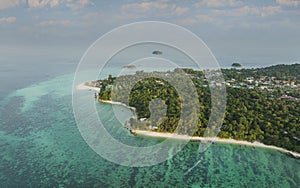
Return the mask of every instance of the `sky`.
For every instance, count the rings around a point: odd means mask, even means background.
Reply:
[[[300,62],[300,0],[253,0],[249,1],[239,0],[160,0],[148,1],[126,0],[119,1],[113,0],[0,0],[0,65],[12,59],[18,60],[29,59],[57,58],[78,61],[87,48],[97,39],[114,28],[127,24],[139,21],[161,21],[173,23],[186,28],[200,37],[214,53],[219,62],[226,64],[237,61],[246,64],[271,64]]]

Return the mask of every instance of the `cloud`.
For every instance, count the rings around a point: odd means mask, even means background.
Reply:
[[[5,23],[12,23],[16,21],[16,17],[2,17],[4,18],[0,18],[0,24]]]
[[[214,18],[207,15],[199,15],[189,18],[182,19],[177,21],[178,24],[187,26],[188,25],[192,25],[204,23],[217,23],[218,21]]]
[[[90,0],[28,0],[28,6],[31,8],[43,8],[47,6],[54,7],[61,5],[65,5],[65,6],[74,10],[76,10],[84,7],[91,4]]]
[[[212,12],[219,15],[232,16],[238,17],[248,15],[259,16],[264,17],[274,15],[282,12],[282,10],[280,6],[265,6],[263,7],[247,6],[237,8],[228,10],[212,10]]]
[[[61,1],[59,0],[54,0],[50,1],[50,6],[53,7],[58,6],[59,5]]]
[[[168,0],[159,0],[155,1],[137,3],[133,3],[127,4],[121,6],[121,10],[125,18],[136,18],[158,16],[163,17],[174,16],[178,16],[182,15],[187,12],[190,8],[182,7],[181,7],[169,2]]]
[[[89,5],[90,5],[94,4],[89,0],[77,0],[73,1],[71,0],[67,0],[66,6],[74,10],[80,9],[85,7]]]
[[[166,2],[168,1],[151,1],[153,2],[149,2],[135,3],[123,5],[121,8],[123,11],[133,11],[139,13],[144,13],[148,11],[156,9],[158,10],[171,9],[169,8],[173,9],[175,8],[174,5],[171,5]]]
[[[40,26],[70,26],[76,24],[72,21],[68,20],[46,20],[48,21],[43,21],[38,23],[37,25]]]
[[[296,6],[300,5],[300,0],[276,0],[276,1],[279,5],[286,6],[291,6],[298,7]]]
[[[241,1],[237,0],[202,0],[194,5],[198,8],[199,8],[203,6],[208,7],[232,7],[239,6],[243,4]]]
[[[269,16],[277,14],[282,12],[282,10],[280,6],[265,6],[267,7],[262,7],[260,14],[260,15],[264,17],[265,16]]]
[[[162,9],[169,8],[170,6],[170,4],[168,4],[168,1],[154,1],[150,2],[146,2],[138,3],[127,4],[122,7],[127,8],[133,9],[131,8],[138,8],[143,10],[141,11],[145,11],[149,9],[154,8]]]
[[[32,8],[42,8],[51,3],[53,1],[51,0],[28,0],[28,6]]]
[[[176,7],[176,8],[173,13],[175,14],[173,15],[178,15],[179,16],[185,13],[190,9],[188,8]]]
[[[56,6],[66,0],[0,0],[0,9],[3,9],[15,7],[21,5],[19,4],[23,4],[27,3],[29,7],[34,8],[41,8],[46,6],[49,5],[52,7]]]
[[[14,7],[19,5],[20,4],[25,2],[25,0],[0,0],[0,10],[3,9]]]

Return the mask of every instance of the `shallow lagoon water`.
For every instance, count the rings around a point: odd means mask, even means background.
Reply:
[[[71,100],[71,94],[73,75],[65,75],[41,82],[13,92],[1,101],[0,122],[0,187],[137,187],[249,187],[300,187],[300,160],[296,160],[276,151],[250,147],[224,144],[214,144],[204,153],[198,153],[199,143],[190,143],[176,155],[168,160],[158,165],[147,167],[138,168],[122,166],[112,163],[100,157],[86,144],[79,132],[74,119]],[[127,144],[138,145],[143,142],[151,145],[163,141],[159,139],[138,137],[132,137],[114,117],[110,104],[96,104],[99,113],[105,122],[105,127],[114,137]],[[186,171],[196,163],[202,156],[204,160],[189,173],[185,175]],[[93,92],[86,92],[93,97]],[[123,113],[128,113],[125,108]]]

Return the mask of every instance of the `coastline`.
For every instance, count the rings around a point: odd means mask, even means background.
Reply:
[[[270,149],[282,152],[283,153],[291,156],[295,158],[300,159],[300,153],[290,151],[286,149],[271,145],[266,145],[262,143],[256,141],[254,142],[243,141],[232,139],[228,139],[216,137],[203,137],[183,135],[176,134],[164,132],[159,132],[140,130],[133,130],[134,134],[148,137],[161,138],[167,138],[178,140],[186,140],[204,142],[212,142],[230,144],[240,145],[254,147],[262,148],[266,149]]]
[[[134,107],[128,106],[127,104],[119,102],[112,101],[108,100],[104,100],[98,99],[99,102],[115,105],[120,105],[125,107],[134,111],[134,112],[136,115],[135,111],[136,113],[136,108]],[[87,85],[88,82],[84,82],[86,83],[82,83],[76,86],[76,89],[81,90],[92,90],[98,92],[100,92],[100,88]]]
[[[136,112],[136,108],[134,107],[132,107],[120,102],[116,102],[108,100],[104,100],[98,99],[99,102],[110,104],[114,105],[118,105],[123,106],[134,111],[135,112]]]
[[[158,132],[142,130],[132,130],[132,134],[133,133],[137,135],[156,138],[167,138],[179,140],[188,140],[196,142],[198,141],[201,142],[213,141],[211,142],[230,144],[241,145],[251,147],[256,147],[265,149],[269,149],[278,151],[297,159],[300,159],[300,153],[295,152],[279,147],[271,145],[266,145],[262,143],[256,141],[254,142],[243,141],[232,139],[228,139],[216,137],[203,137],[183,135],[176,134],[164,132]],[[82,83],[78,85],[77,84],[76,89],[81,90],[91,90],[99,92],[101,88],[86,85],[86,83]],[[134,114],[136,114],[136,109],[123,103],[106,100],[99,100],[99,102],[115,105],[120,105],[130,109],[134,111]]]

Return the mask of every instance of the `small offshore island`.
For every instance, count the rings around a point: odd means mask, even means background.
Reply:
[[[196,87],[199,98],[200,107],[199,120],[198,124],[191,141],[201,141],[218,142],[274,149],[285,153],[296,158],[300,158],[300,64],[295,64],[291,65],[278,65],[264,68],[246,69],[222,69],[224,79],[227,92],[227,107],[224,121],[221,130],[216,138],[201,137],[204,133],[210,114],[210,107],[211,103],[209,87],[203,71],[186,68],[182,69],[191,79]],[[187,135],[177,135],[169,134],[174,132],[180,118],[180,102],[179,97],[175,89],[162,79],[157,79],[158,75],[170,76],[179,70],[173,70],[175,71],[147,73],[142,71],[137,71],[135,75],[125,75],[117,78],[110,75],[107,79],[99,80],[85,83],[89,88],[93,87],[98,92],[97,99],[102,102],[125,105],[135,111],[136,118],[131,118],[129,122],[132,132],[139,135],[159,137],[163,138],[190,139]],[[161,124],[156,124],[157,120],[147,120],[150,116],[149,103],[156,98],[161,98],[168,105],[167,110],[166,117],[160,120]],[[149,78],[138,81],[133,88],[129,88],[128,80],[133,82],[140,76],[145,76],[146,74]],[[113,96],[112,90],[113,86],[120,93],[130,90],[130,96],[123,95]],[[118,79],[117,86],[114,82]]]

